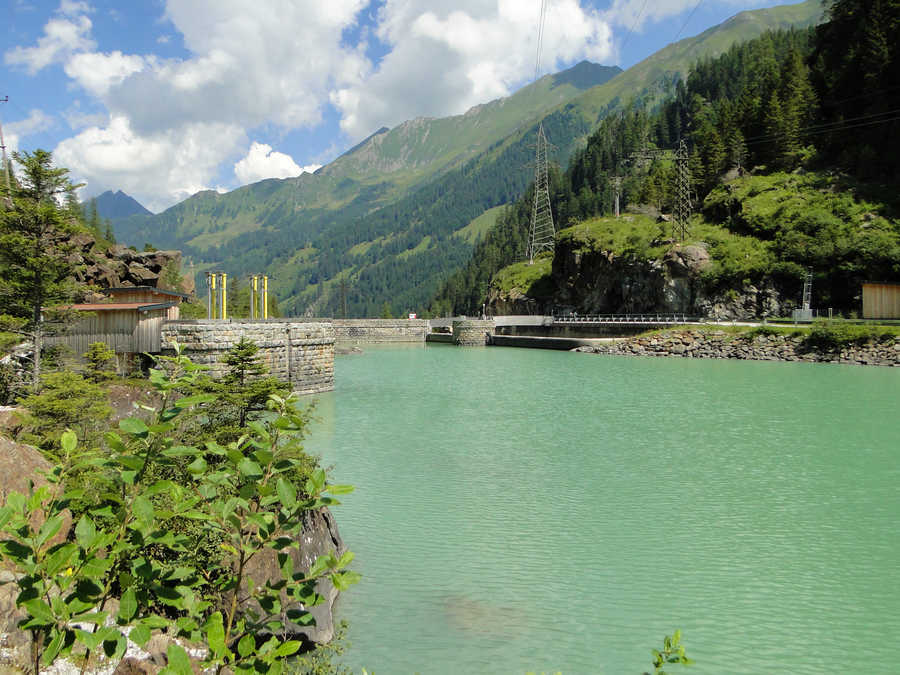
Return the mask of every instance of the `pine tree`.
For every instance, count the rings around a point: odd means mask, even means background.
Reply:
[[[53,167],[51,152],[37,150],[33,153],[23,152],[12,155],[21,168],[21,177],[14,187],[14,209],[0,213],[0,293],[6,313],[27,319],[25,331],[32,340],[34,352],[33,384],[36,389],[40,383],[44,328],[43,308],[71,299],[77,287],[68,279],[76,267],[70,258],[71,248],[66,239],[80,228],[70,208],[59,207],[58,198],[73,194],[76,187],[68,180],[68,169]]]

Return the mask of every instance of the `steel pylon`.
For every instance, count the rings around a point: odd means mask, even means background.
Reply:
[[[527,250],[526,254],[531,264],[538,254],[544,251],[554,251],[555,231],[550,203],[549,192],[548,163],[548,143],[541,123],[538,130],[534,190],[534,202]]]

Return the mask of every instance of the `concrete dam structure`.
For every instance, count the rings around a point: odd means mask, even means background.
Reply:
[[[166,322],[162,328],[163,353],[172,353],[172,343],[176,342],[183,347],[183,353],[198,364],[207,366],[213,378],[224,374],[226,367],[223,360],[228,351],[244,338],[253,342],[259,347],[259,355],[271,375],[289,384],[296,393],[313,394],[334,390],[334,358],[335,330],[330,322],[306,322],[295,319],[239,320],[182,320]]]

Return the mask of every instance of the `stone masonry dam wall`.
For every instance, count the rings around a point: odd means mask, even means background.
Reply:
[[[311,394],[334,390],[334,358],[335,330],[330,322],[304,322],[293,319],[271,319],[266,320],[186,320],[166,322],[162,328],[162,341],[165,353],[171,353],[171,343],[176,341],[184,347],[184,354],[198,364],[207,366],[211,375],[217,377],[223,375],[226,367],[222,360],[227,351],[245,337],[259,346],[259,353],[270,374],[289,384],[296,393]]]
[[[426,336],[430,331],[428,321],[421,319],[332,319],[336,341],[343,343],[382,343],[405,342],[425,342]]]

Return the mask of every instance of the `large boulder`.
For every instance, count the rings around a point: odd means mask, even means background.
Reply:
[[[334,517],[327,508],[306,512],[303,519],[303,529],[298,548],[290,548],[295,571],[308,570],[319,556],[332,553],[339,557],[346,551],[346,546],[340,536]],[[307,626],[290,623],[287,629],[291,635],[304,638],[311,642],[322,644],[331,641],[334,635],[333,605],[339,593],[328,578],[322,578],[317,583],[316,590],[325,599],[321,604],[307,609],[315,620],[315,625]],[[267,581],[276,582],[282,578],[275,551],[267,550],[252,559],[245,569],[246,574],[258,584],[263,584]]]

